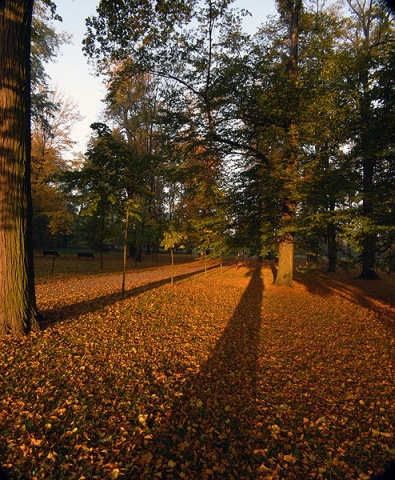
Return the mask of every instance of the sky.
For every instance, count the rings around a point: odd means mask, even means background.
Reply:
[[[100,114],[104,107],[102,100],[106,93],[100,79],[95,76],[93,66],[88,65],[87,58],[83,55],[81,43],[85,33],[85,19],[95,14],[99,0],[55,0],[58,13],[64,21],[55,23],[56,30],[65,32],[72,35],[72,44],[62,46],[56,62],[49,63],[46,69],[50,79],[50,85],[71,99],[76,103],[83,120],[76,124],[72,132],[72,140],[76,141],[75,151],[84,153],[91,132],[90,125],[100,119]],[[245,20],[246,30],[253,33],[260,24],[264,22],[267,16],[276,13],[275,0],[236,0],[234,5],[240,8],[244,8],[250,11],[252,15]]]

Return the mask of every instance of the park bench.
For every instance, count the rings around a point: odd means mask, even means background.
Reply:
[[[93,253],[81,252],[82,253],[78,253],[78,258],[81,259],[90,259],[94,260],[94,255]]]
[[[42,252],[44,257],[51,256],[51,257],[55,257],[59,256],[58,252],[56,251],[44,251]]]

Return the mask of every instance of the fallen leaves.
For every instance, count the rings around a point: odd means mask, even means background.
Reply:
[[[98,478],[207,479],[365,479],[381,469],[395,455],[394,434],[394,335],[387,321],[382,319],[383,303],[377,312],[368,305],[355,303],[356,293],[354,287],[345,297],[333,288],[323,296],[298,283],[293,290],[272,287],[269,267],[259,271],[231,268],[220,274],[219,269],[210,273],[210,277],[199,276],[186,278],[172,289],[164,283],[156,289],[144,288],[120,303],[114,293],[112,276],[93,277],[88,280],[71,280],[38,286],[40,302],[59,320],[42,332],[21,340],[1,339],[0,366],[2,377],[0,400],[1,462],[12,478],[94,479]],[[166,277],[166,270],[139,275],[139,281],[155,282]]]

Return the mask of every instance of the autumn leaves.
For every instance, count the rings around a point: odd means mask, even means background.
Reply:
[[[0,351],[1,389],[0,397],[1,463],[14,477],[72,479],[94,478],[191,479],[367,479],[395,455],[393,442],[395,410],[393,401],[395,389],[391,374],[394,363],[394,337],[380,310],[357,304],[339,290],[329,288],[329,279],[299,275],[293,289],[271,286],[272,274],[268,266],[261,269],[225,267],[222,275],[219,268],[193,276],[187,276],[172,289],[168,283],[149,290],[149,283],[158,282],[166,272],[153,271],[129,277],[129,288],[139,287],[138,293],[121,302],[111,295],[112,276],[86,278],[86,295],[108,300],[79,313],[70,307],[67,315],[41,332],[24,339],[2,342]],[[66,302],[79,301],[83,291],[78,280],[68,280]],[[62,301],[61,282],[52,285],[54,296],[47,305],[53,313]],[[386,279],[383,288],[393,285],[393,279]]]

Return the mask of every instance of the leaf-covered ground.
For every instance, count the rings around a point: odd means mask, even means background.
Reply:
[[[386,276],[376,282],[364,282],[349,277],[299,274],[292,289],[272,286],[272,272],[268,264],[262,268],[230,267],[208,269],[206,277],[199,262],[177,267],[178,279],[173,289],[168,283],[169,267],[128,274],[126,300],[119,300],[120,275],[108,275],[56,281],[37,286],[38,301],[44,317],[44,330],[25,339],[0,339],[0,462],[12,479],[287,479],[369,479],[395,457],[394,429],[395,413],[395,278]]]

